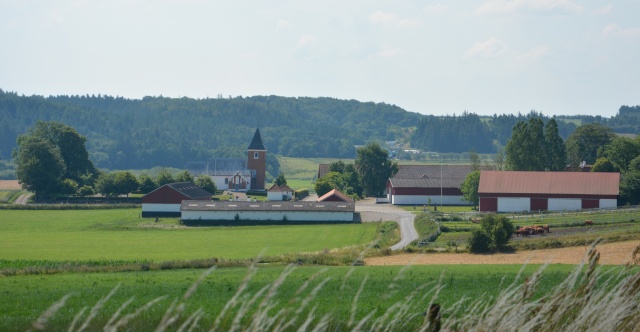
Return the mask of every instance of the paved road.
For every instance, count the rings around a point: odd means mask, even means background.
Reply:
[[[356,202],[356,212],[360,213],[363,222],[375,222],[391,220],[396,221],[399,226],[401,234],[401,241],[391,247],[391,250],[401,250],[413,241],[419,238],[419,236],[414,226],[414,221],[415,215],[390,204],[376,204],[374,199],[367,199]]]

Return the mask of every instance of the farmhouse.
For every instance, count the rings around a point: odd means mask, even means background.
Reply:
[[[273,184],[267,191],[267,199],[271,201],[279,201],[288,200],[292,198],[293,196],[293,189],[289,187],[289,186],[285,184],[282,186],[278,186],[277,184]]]
[[[172,183],[164,185],[142,197],[142,217],[180,217],[180,205],[183,200],[190,200],[211,201],[212,194],[190,182],[181,182],[179,183]]]
[[[189,172],[196,177],[203,174],[210,176],[218,189],[223,190],[243,191],[252,190],[265,190],[266,166],[266,149],[262,141],[259,129],[258,127],[255,132],[252,140],[247,150],[247,158],[219,158],[211,160],[207,162],[189,162],[186,167]]]
[[[507,212],[575,210],[597,208],[616,208],[618,198],[620,173],[554,172],[497,171],[481,171],[480,182],[478,192],[480,200],[479,209],[483,212]]]
[[[355,201],[336,189],[332,189],[332,190],[328,192],[322,196],[317,199],[318,202],[347,202],[352,203]]]
[[[198,222],[202,221],[223,222],[227,224],[242,224],[242,222],[279,223],[307,223],[311,222],[346,223],[354,221],[355,203],[339,202],[284,201],[276,202],[252,202],[240,201],[236,202],[224,201],[212,201],[208,202],[202,201],[184,200],[180,208],[182,214],[181,218],[183,222]]]
[[[464,200],[463,195],[459,188],[466,177],[472,171],[472,167],[467,165],[398,165],[399,170],[396,175],[388,180],[386,188],[387,192],[387,199],[389,203],[397,205],[425,205],[429,203],[436,205],[469,205],[470,203]]]

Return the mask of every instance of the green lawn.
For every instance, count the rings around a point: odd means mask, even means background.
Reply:
[[[370,223],[363,224],[227,227],[179,227],[176,219],[165,219],[156,224],[152,219],[140,219],[140,209],[115,209],[111,210],[1,210],[0,215],[0,259],[11,260],[23,259],[36,260],[149,260],[154,261],[207,258],[244,259],[254,257],[264,250],[266,256],[288,253],[312,252],[355,245],[367,244],[373,240],[377,225]]]
[[[486,298],[488,302],[515,280],[522,266],[506,265],[480,266],[447,266],[380,267],[296,267],[276,292],[273,301],[278,304],[272,314],[281,308],[290,308],[294,311],[301,307],[303,300],[309,295],[310,304],[303,308],[297,324],[301,324],[314,306],[316,321],[327,313],[332,315],[330,326],[332,330],[345,328],[357,296],[355,318],[359,320],[374,310],[374,317],[380,317],[394,304],[401,302],[414,292],[403,321],[409,327],[418,325],[424,319],[422,314],[432,298],[434,287],[439,284],[444,287],[435,302],[440,304],[445,318],[450,314],[454,304],[464,298],[463,308],[468,307],[472,299]],[[181,297],[202,274],[203,270],[41,275],[0,278],[0,293],[3,299],[0,303],[0,331],[26,330],[32,322],[51,305],[66,294],[70,296],[63,308],[50,319],[49,326],[54,330],[65,330],[78,312],[84,307],[93,307],[98,300],[120,283],[120,288],[98,313],[88,330],[99,330],[120,305],[135,295],[123,314],[131,313],[156,297],[167,296],[126,327],[130,330],[153,330],[172,301]],[[185,314],[178,320],[179,324],[200,307],[205,311],[199,326],[208,330],[222,308],[236,292],[247,272],[246,268],[228,268],[213,271],[186,302]],[[256,294],[261,288],[275,281],[282,272],[284,267],[260,267],[252,277],[245,292],[250,295]],[[537,294],[546,293],[566,277],[572,266],[553,265],[545,270]],[[232,308],[228,318],[222,320],[222,330],[228,330],[239,307]],[[241,316],[248,319],[261,300],[250,305],[249,313]],[[313,289],[326,279],[326,283],[315,296]],[[537,266],[526,266],[525,276],[536,270]],[[239,298],[242,303],[249,303],[251,296]],[[359,290],[365,277],[367,281],[359,294]]]

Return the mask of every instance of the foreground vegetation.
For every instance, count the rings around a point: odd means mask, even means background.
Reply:
[[[599,254],[593,250],[588,253],[589,267],[549,266],[545,268],[508,266],[448,266],[380,267],[259,267],[253,265],[248,269],[197,270],[133,273],[115,273],[82,275],[26,276],[0,279],[0,292],[8,299],[0,303],[0,330],[28,329],[30,324],[36,329],[141,330],[187,329],[240,330],[410,330],[433,331],[445,330],[524,331],[557,330],[603,330],[630,331],[640,325],[640,274],[637,268],[610,267],[597,269]],[[634,253],[634,263],[638,263],[639,246]]]

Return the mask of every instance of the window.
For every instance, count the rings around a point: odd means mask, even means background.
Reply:
[[[225,178],[225,184],[228,184],[229,183],[229,179],[227,178]]]
[[[259,153],[258,152],[254,152],[254,159],[258,159],[259,157]]]

